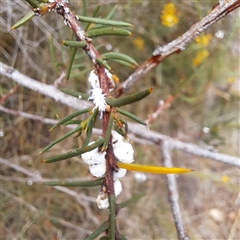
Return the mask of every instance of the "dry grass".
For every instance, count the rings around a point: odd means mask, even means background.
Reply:
[[[239,155],[239,123],[237,119],[239,107],[239,91],[227,84],[227,79],[236,77],[239,82],[238,64],[239,56],[237,28],[234,12],[207,31],[213,35],[212,43],[208,48],[210,52],[208,60],[199,68],[192,67],[191,61],[196,52],[196,47],[193,43],[185,52],[171,57],[139,83],[132,91],[153,85],[155,91],[146,101],[126,108],[137,114],[144,119],[156,108],[158,101],[177,91],[179,82],[186,82],[183,96],[174,101],[171,107],[152,123],[152,129],[184,141],[193,142],[206,147],[213,146],[220,151],[232,155]],[[73,189],[63,192],[51,187],[45,187],[41,184],[29,181],[30,177],[20,171],[1,164],[1,239],[48,239],[81,240],[91,231],[95,230],[108,216],[108,210],[99,210],[94,202],[99,189]],[[181,206],[189,234],[192,239],[240,239],[239,216],[240,197],[239,192],[239,170],[234,167],[174,151],[173,158],[175,166],[184,166],[197,170],[193,173],[177,177]],[[42,18],[38,18],[13,32],[7,34],[8,29],[30,9],[23,1],[3,1],[1,9],[1,60],[22,72],[40,81],[52,84],[67,64],[69,50],[61,46],[60,42],[70,35],[70,30],[63,25],[62,19],[53,13]],[[205,14],[213,6],[213,2],[194,2],[184,1],[178,5],[181,20],[178,27],[168,29],[160,24],[159,15],[163,4],[157,1],[130,1],[119,6],[114,18],[131,22],[135,25],[133,38],[124,40],[117,38],[103,38],[96,41],[96,45],[105,45],[110,42],[114,50],[129,54],[140,63],[147,59],[159,42],[163,45],[182,33]],[[2,113],[0,120],[0,127],[4,135],[1,139],[1,156],[9,162],[28,170],[36,175],[44,178],[63,179],[90,179],[87,167],[80,161],[68,161],[47,165],[40,164],[41,156],[36,155],[41,148],[67,131],[63,128],[49,133],[48,130],[51,126]],[[164,176],[147,175],[147,181],[141,184],[137,181],[134,173],[130,172],[122,181],[124,190],[117,200],[121,202],[136,194],[143,192],[147,195],[136,204],[120,211],[118,218],[119,230],[130,239],[177,239],[174,224],[168,203]],[[52,118],[57,114],[64,116],[73,110],[60,105],[45,97],[20,86],[16,92],[3,103],[5,107]],[[71,79],[65,86],[85,92],[88,87],[85,80],[88,71],[92,66],[87,57],[79,57]],[[160,150],[153,146],[142,146],[135,144],[135,159],[138,163],[161,164]],[[46,153],[45,157],[76,148],[81,140],[70,138]],[[9,80],[1,77],[1,95],[7,94],[16,84]],[[113,64],[116,73],[123,81],[132,70]],[[138,50],[134,43],[135,38],[141,38],[144,42],[144,49]],[[86,11],[90,16],[97,5],[97,1],[91,1]],[[51,40],[54,47],[58,68],[54,63],[50,50]],[[106,16],[114,4],[105,6],[101,11],[101,16]],[[224,30],[225,35],[222,40],[213,36],[219,29]],[[210,127],[209,135],[202,132],[203,127]],[[74,9],[82,8],[80,0]],[[100,52],[108,51],[104,47],[100,47]]]

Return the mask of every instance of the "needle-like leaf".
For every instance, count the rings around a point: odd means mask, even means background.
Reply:
[[[81,115],[81,114],[89,112],[92,109],[90,108],[84,108],[86,109],[82,109],[75,112],[67,116],[60,120],[59,121],[59,122],[52,127],[49,131],[51,131],[57,127],[67,122],[77,116]]]
[[[125,29],[117,28],[111,27],[113,28],[109,28],[93,29],[88,31],[87,33],[87,37],[92,38],[96,37],[109,35],[116,36],[131,36],[132,34],[131,32]]]
[[[21,19],[11,27],[11,30],[14,30],[25,24],[27,22],[31,20],[34,16],[34,12],[32,11],[31,11]]]
[[[82,130],[82,126],[81,125],[77,127],[69,132],[65,134],[59,138],[52,142],[42,150],[38,153],[41,154],[46,151],[48,150],[58,143],[70,136],[77,132],[80,132]]]
[[[90,119],[89,119],[85,128],[86,130],[86,137],[83,144],[82,148],[86,147],[89,143],[91,138],[92,132],[93,127],[96,120],[97,114],[98,114],[98,110],[96,108],[90,117]]]
[[[146,172],[156,174],[181,174],[193,171],[194,170],[182,168],[169,168],[157,166],[151,166],[143,165],[133,164],[123,163],[119,161],[118,160],[117,165],[119,168],[123,168],[129,170],[141,172]]]
[[[110,138],[113,125],[114,118],[113,114],[110,114],[110,118],[108,123],[107,130],[104,137],[104,141],[103,145],[101,149],[101,152],[105,151],[107,149],[109,142],[109,140]]]
[[[109,225],[109,224],[108,222],[104,222],[101,226],[96,229],[92,234],[88,236],[85,240],[93,240],[97,238],[95,237],[97,237],[102,233],[108,229]]]
[[[76,55],[77,49],[78,48],[74,47],[71,49],[70,57],[68,65],[66,72],[66,79],[68,80],[70,76],[71,71],[73,62]]]
[[[82,42],[78,41],[70,41],[64,40],[63,39],[62,44],[69,47],[83,48],[88,44],[84,41],[80,41]]]
[[[94,149],[99,147],[103,144],[104,140],[103,138],[100,138],[97,140],[92,144],[85,147],[80,148],[75,150],[73,150],[63,154],[51,157],[48,158],[44,160],[42,160],[42,163],[51,163],[68,159],[76,156],[80,156],[82,154],[86,152],[91,151]]]
[[[114,107],[118,107],[126,105],[139,101],[148,96],[152,92],[152,88],[150,88],[130,95],[124,96],[120,98],[115,99],[112,97],[107,98],[106,101],[109,105]]]
[[[99,179],[88,181],[69,182],[69,181],[64,182],[64,181],[45,182],[44,181],[43,185],[50,186],[58,186],[75,187],[92,187],[101,186],[103,182],[104,178],[99,178]]]
[[[128,63],[134,66],[134,65],[138,66],[137,62],[132,58],[125,54],[120,53],[116,52],[110,52],[106,53],[102,55],[104,60],[113,60],[115,59],[123,61]]]
[[[146,123],[142,120],[140,119],[135,115],[127,111],[123,110],[119,108],[117,108],[117,112],[118,112],[123,115],[128,117],[137,122],[141,124],[146,125]]]
[[[94,17],[90,17],[82,16],[78,15],[77,17],[79,21],[93,23],[105,25],[117,27],[130,27],[134,25],[131,24],[126,22],[120,21],[111,20],[107,19],[98,18]]]

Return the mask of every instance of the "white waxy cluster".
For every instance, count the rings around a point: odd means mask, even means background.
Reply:
[[[98,76],[95,72],[95,70],[92,70],[90,73],[88,80],[91,85],[91,86],[93,89],[98,88],[100,88],[100,84],[99,81]]]
[[[93,150],[85,153],[81,155],[81,156],[85,163],[89,165],[89,167],[91,174],[96,177],[103,177],[106,171],[106,162],[105,155],[106,157],[106,152],[100,152],[98,148],[97,148]],[[133,157],[134,151],[130,143],[122,136],[116,132],[112,130],[112,135],[113,151],[116,158],[120,161],[126,163],[131,163],[135,160],[134,159]],[[117,196],[121,193],[122,189],[122,187],[121,182],[117,179],[124,177],[126,174],[127,170],[119,168],[118,171],[114,171],[114,183],[115,195]],[[97,198],[97,204],[100,209],[108,208],[109,207],[108,198],[107,194],[102,191],[101,190]]]
[[[100,177],[104,176],[104,175],[106,171],[106,162],[105,158],[106,152],[99,152],[97,148],[93,150],[85,153],[81,155],[81,156],[85,163],[89,165],[89,169],[92,175],[96,177]],[[92,144],[93,142],[89,143]]]
[[[96,199],[96,203],[97,203],[99,209],[105,209],[109,207],[108,194],[106,192],[100,191]]]
[[[103,94],[102,92],[102,88],[101,90],[98,76],[94,70],[93,69],[90,73],[88,80],[91,85],[92,89],[88,92],[92,95],[88,98],[88,100],[92,100],[95,106],[94,109],[98,109],[100,112],[100,118],[102,118],[102,115],[105,110],[107,105],[106,100],[106,94]],[[111,81],[111,85],[115,85],[112,79],[112,75],[106,68],[105,71],[108,77]],[[112,88],[111,90],[113,90]]]
[[[112,131],[112,138],[114,153],[115,157],[120,161],[126,163],[132,163],[134,160],[133,155],[134,151],[131,144],[126,140],[119,134],[116,131]]]
[[[101,209],[105,209],[109,207],[108,194],[105,192],[104,192],[101,190],[98,195],[96,199],[96,202],[100,210]],[[121,182],[117,179],[114,180],[114,185],[115,195],[116,197],[120,194],[122,190],[122,186]]]
[[[100,118],[102,118],[102,115],[105,110],[107,105],[106,100],[106,94],[104,94],[102,93],[102,89],[100,88],[94,88],[96,89],[92,89],[88,92],[92,95],[87,99],[89,100],[93,100],[93,102],[95,106],[93,109],[93,110],[98,109],[100,112]]]

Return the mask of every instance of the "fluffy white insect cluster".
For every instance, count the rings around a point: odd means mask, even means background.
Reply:
[[[106,152],[99,152],[98,148],[93,150],[85,153],[81,155],[82,158],[86,164],[88,164],[91,174],[96,177],[103,177],[106,171],[106,160],[105,158]],[[126,163],[132,163],[134,160],[133,156],[134,152],[134,151],[131,144],[125,139],[121,135],[114,131],[112,131],[112,137],[113,149],[115,157],[120,161]],[[117,196],[121,193],[122,189],[122,187],[121,182],[117,179],[124,177],[126,174],[127,170],[119,168],[117,172],[114,172],[114,183],[115,195]],[[97,198],[97,204],[100,209],[108,208],[109,207],[108,198],[107,194],[101,191],[100,192]]]
[[[92,70],[90,73],[88,80],[91,85],[92,89],[88,92],[92,95],[88,98],[88,100],[92,100],[95,106],[93,109],[98,109],[100,113],[100,118],[102,118],[102,115],[105,110],[107,105],[106,100],[106,94],[102,94],[102,88],[101,90],[98,76],[95,72],[95,70]],[[112,75],[106,68],[105,71],[109,79],[112,81]]]

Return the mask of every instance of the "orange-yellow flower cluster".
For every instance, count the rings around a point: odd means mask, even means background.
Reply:
[[[224,175],[221,177],[221,181],[224,183],[228,183],[230,180],[228,176]]]
[[[195,57],[192,61],[193,66],[197,67],[198,66],[206,60],[209,55],[209,51],[207,49],[203,49],[198,51]],[[204,34],[195,38],[195,42],[196,42],[198,46],[203,47],[204,47],[208,46],[212,37],[212,35],[210,34]]]
[[[205,34],[202,35],[197,37],[196,36],[195,41],[196,43],[201,46],[208,46],[210,41],[212,37],[212,35],[210,34],[203,35]]]
[[[172,27],[178,23],[179,21],[178,17],[176,16],[177,14],[177,10],[176,6],[172,3],[167,3],[169,4],[165,4],[162,11],[160,18],[162,23],[162,25],[169,27]]]
[[[209,55],[209,51],[207,50],[201,50],[201,52],[200,50],[192,61],[193,66],[195,66],[195,67],[199,65],[203,62],[204,62],[204,61]]]
[[[143,50],[144,46],[144,42],[142,38],[138,37],[136,37],[133,42],[136,47],[137,47],[139,51]]]

